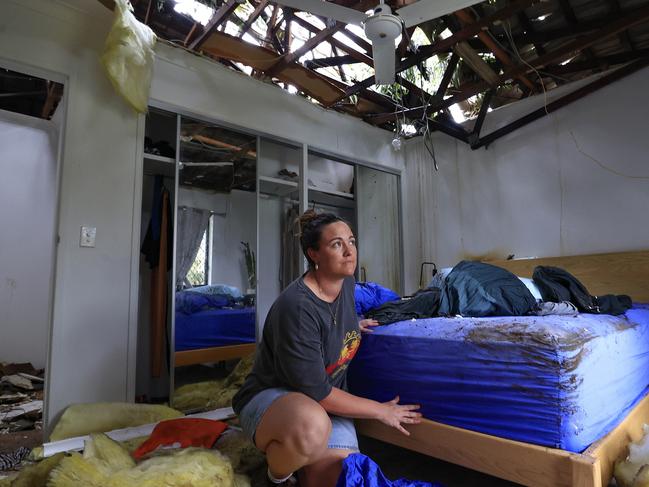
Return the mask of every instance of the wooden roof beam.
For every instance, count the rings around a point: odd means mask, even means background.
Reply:
[[[503,20],[539,1],[540,0],[516,0],[508,6],[463,28],[449,37],[438,41],[430,45],[420,47],[418,53],[412,55],[397,64],[396,72],[399,73],[429,58],[438,53],[447,51],[459,42],[467,40],[476,35],[484,28],[497,21]],[[374,84],[374,76],[370,76],[346,90],[341,100],[357,93],[363,89],[368,87]]]
[[[454,72],[459,62],[460,58],[458,54],[454,52],[448,62],[442,79],[435,94],[434,102],[438,103],[442,101],[447,90],[451,80]]]
[[[468,143],[469,133],[462,127],[454,122],[451,121],[444,117],[441,119],[429,119],[428,121],[429,127],[435,130],[446,134],[463,142]]]
[[[246,20],[239,33],[238,37],[243,37],[247,31],[251,28],[252,25],[262,13],[265,9],[269,2],[269,0],[261,0],[259,4],[255,8],[252,14]]]
[[[205,27],[202,33],[194,40],[189,45],[189,50],[196,50],[200,48],[205,41],[211,34],[215,30],[224,22],[225,22],[230,14],[238,7],[239,3],[235,0],[226,0],[220,8],[215,12],[213,16]]]
[[[645,58],[629,64],[581,88],[550,103],[546,106],[540,108],[502,128],[498,129],[479,139],[476,143],[471,146],[474,150],[483,146],[487,146],[499,138],[504,136],[521,127],[579,99],[605,86],[645,67],[649,64],[649,58]]]
[[[514,65],[514,63],[506,52],[499,46],[494,41],[488,32],[482,31],[478,33],[479,39],[490,49],[498,60],[502,62],[504,66],[510,67]],[[462,10],[458,11],[453,14],[465,25],[469,25],[477,20],[467,8]],[[523,73],[515,78],[519,80],[528,88],[533,91],[535,91],[536,87]]]
[[[486,92],[483,98],[481,106],[475,123],[472,131],[469,135],[468,140],[472,148],[479,142],[479,138],[481,129],[487,114],[490,103],[492,98],[496,91],[497,90],[493,89]]]
[[[499,77],[502,85],[517,75],[532,69],[540,69],[546,65],[558,63],[570,58],[583,49],[641,23],[649,20],[649,4],[628,13],[600,30],[571,42],[557,49],[524,64],[519,64],[507,70]],[[432,113],[469,98],[490,88],[486,82],[472,83],[459,88],[459,92],[455,95],[438,103],[428,107],[427,113]],[[410,118],[420,118],[423,114],[423,108],[404,110],[403,115]],[[391,118],[395,114],[382,114],[375,117],[376,123],[381,125],[381,120]]]
[[[560,7],[564,17],[569,25],[573,29],[580,24],[571,5],[569,0],[559,0]],[[588,59],[593,59],[595,56],[591,48],[587,48],[582,51]]]
[[[460,56],[466,64],[486,82],[491,85],[497,85],[499,82],[499,76],[484,60],[466,41],[464,41],[457,44],[454,48],[454,52]]]
[[[340,41],[334,37],[332,37],[327,41],[339,49],[347,53],[359,62],[365,63],[372,66],[372,59],[367,55],[356,50]],[[321,30],[307,21],[295,15],[294,22],[295,22],[316,35]]]
[[[559,76],[573,74],[581,71],[597,69],[597,68],[606,69],[616,65],[622,64],[636,60],[649,57],[649,49],[641,49],[628,52],[620,53],[607,56],[601,56],[593,60],[581,61],[575,61],[562,65],[555,65],[544,67],[543,72],[551,75],[555,75]]]
[[[629,34],[627,30],[622,33],[618,34],[618,37],[622,45],[626,47],[628,50],[633,51],[636,49],[634,43]],[[615,15],[618,15],[621,9],[620,5],[619,0],[606,0],[609,5],[611,13]]]
[[[524,11],[520,11],[517,16],[520,23],[524,29],[527,34],[532,34],[536,33],[536,30]],[[547,52],[541,43],[530,42],[533,44],[535,51],[539,56],[544,54]],[[516,46],[512,46],[512,49],[516,49]]]
[[[312,60],[308,60],[305,62],[305,66],[310,69],[316,69],[326,67],[335,67],[349,64],[353,64],[361,62],[354,57],[348,54],[344,55],[340,55],[323,58],[315,58]]]
[[[288,7],[284,7],[284,12],[285,28],[283,34],[282,45],[284,53],[290,52],[292,38],[291,34],[291,30],[292,20],[294,16],[294,11]]]

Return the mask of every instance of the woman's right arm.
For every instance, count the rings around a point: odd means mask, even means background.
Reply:
[[[418,413],[419,405],[404,405],[398,404],[399,398],[398,396],[391,401],[383,403],[353,395],[341,389],[333,387],[329,394],[318,403],[329,413],[346,417],[362,419],[376,419],[387,425],[395,428],[404,434],[409,436],[409,433],[401,424],[418,424],[421,420],[421,413]]]

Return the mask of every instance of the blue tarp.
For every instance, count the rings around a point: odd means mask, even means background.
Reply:
[[[384,402],[400,395],[402,403],[421,403],[424,416],[438,422],[510,439],[577,452],[584,450],[589,444],[608,433],[644,395],[649,384],[649,305],[636,305],[621,316],[582,314],[575,316],[460,318],[435,318],[400,322],[376,328],[372,334],[364,335],[360,348],[349,370],[348,383],[352,393]]]
[[[387,302],[400,299],[399,295],[393,291],[378,284],[373,282],[357,282],[355,286],[355,299],[356,311],[358,315],[365,315],[368,311],[381,305]]]
[[[343,462],[343,468],[336,487],[442,487],[441,484],[401,479],[393,481],[388,480],[381,471],[378,465],[365,455],[359,453],[355,453],[348,456]]]

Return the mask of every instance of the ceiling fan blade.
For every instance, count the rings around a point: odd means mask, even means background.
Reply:
[[[396,13],[401,17],[404,22],[406,28],[431,20],[481,2],[483,0],[421,0],[398,9]]]
[[[367,16],[362,12],[349,8],[322,0],[271,0],[277,4],[291,7],[297,10],[311,13],[315,15],[333,19],[348,24],[352,24],[361,25]]]
[[[375,84],[380,85],[386,85],[394,83],[395,79],[395,69],[396,57],[394,39],[387,39],[373,42],[372,47],[374,68],[375,70]]]

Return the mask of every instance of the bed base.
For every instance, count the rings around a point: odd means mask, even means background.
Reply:
[[[174,363],[175,367],[191,365],[203,363],[210,363],[244,357],[253,353],[256,346],[255,342],[254,343],[242,344],[227,346],[214,347],[175,352],[174,357]]]
[[[407,436],[375,420],[356,420],[357,429],[360,434],[507,480],[531,487],[606,487],[612,478],[615,461],[626,455],[628,442],[638,440],[643,436],[642,425],[649,421],[649,395],[646,395],[617,427],[604,437],[593,444],[581,454],[505,439],[439,423],[424,419],[420,425],[405,426],[411,434]]]

